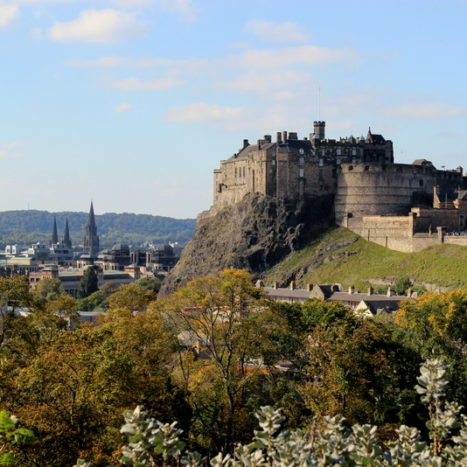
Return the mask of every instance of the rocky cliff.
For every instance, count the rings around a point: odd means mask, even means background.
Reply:
[[[243,268],[255,274],[261,274],[279,262],[290,253],[302,247],[314,233],[332,224],[332,197],[321,197],[298,201],[279,200],[259,194],[249,194],[244,197],[242,201],[232,206],[227,207],[215,214],[209,212],[199,216],[195,236],[186,246],[179,262],[164,281],[161,290],[162,295],[168,294],[191,279],[218,272],[226,268]]]

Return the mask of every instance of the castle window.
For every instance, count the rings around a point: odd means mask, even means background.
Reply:
[[[348,170],[351,171],[353,170],[353,166],[349,166]]]
[[[336,159],[336,164],[339,165],[341,164],[341,159]]]
[[[276,160],[274,159],[272,159],[272,165],[275,166],[276,162]]]
[[[304,170],[305,169],[301,168],[299,170],[299,177],[303,178],[304,176]]]
[[[323,159],[319,159],[319,165],[321,168],[324,164],[324,163]]]
[[[424,184],[424,183],[423,179],[420,179],[419,181],[419,185],[421,188]]]
[[[340,148],[336,150],[336,155],[341,155],[341,149]]]
[[[357,150],[355,149],[356,148],[352,149],[352,155],[356,155],[357,154]]]
[[[237,178],[237,169],[236,167],[234,173],[235,171],[235,178]]]
[[[245,177],[245,167],[243,167],[243,177]]]
[[[299,162],[300,165],[304,165],[304,158],[302,157],[300,157]]]
[[[369,167],[367,164],[364,169],[365,171],[369,171]]]

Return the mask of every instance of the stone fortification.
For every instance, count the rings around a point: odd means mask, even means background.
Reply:
[[[370,240],[390,248],[406,251],[414,251],[435,242],[444,241],[446,228],[441,226],[449,222],[450,229],[467,230],[462,189],[467,189],[467,180],[460,168],[450,171],[439,171],[428,161],[421,158],[410,165],[394,163],[392,142],[369,130],[366,138],[346,137],[338,140],[325,138],[325,122],[314,122],[314,132],[300,140],[295,132],[278,132],[274,142],[269,134],[253,144],[244,139],[241,149],[227,160],[221,161],[220,168],[214,171],[213,207],[199,216],[195,237],[186,247],[179,262],[169,275],[163,287],[163,293],[167,293],[188,280],[229,267],[241,267],[256,273],[265,271],[301,245],[318,229],[335,221]],[[457,195],[457,204],[453,201]]]

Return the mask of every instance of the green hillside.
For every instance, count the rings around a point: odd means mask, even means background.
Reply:
[[[136,245],[148,241],[160,243],[170,241],[176,241],[182,244],[186,243],[193,235],[195,227],[195,219],[176,219],[167,217],[128,213],[106,213],[101,215],[96,215],[96,222],[101,243],[104,247],[123,242]],[[65,219],[68,218],[72,240],[75,245],[79,245],[83,240],[84,229],[88,216],[87,212],[62,212],[54,213],[46,211],[31,210],[27,211],[10,211],[0,212],[0,246],[9,243],[16,243],[27,244],[39,241],[47,243],[50,239],[54,217],[56,217],[60,237],[62,236]]]
[[[379,284],[382,280],[393,282],[398,276],[407,275],[415,284],[425,283],[445,287],[458,287],[467,289],[467,247],[451,245],[436,245],[416,253],[404,253],[391,250],[365,240],[347,229],[337,227],[327,231],[309,243],[305,248],[290,255],[283,261],[270,270],[265,277],[266,284],[276,280],[285,285],[293,278],[302,286],[307,283],[340,283],[344,286],[354,285],[362,290],[370,284]]]

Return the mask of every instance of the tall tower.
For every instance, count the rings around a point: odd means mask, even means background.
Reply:
[[[98,253],[99,249],[99,238],[97,234],[97,227],[96,227],[94,211],[93,207],[93,203],[91,202],[90,210],[87,223],[85,228],[84,243],[84,254],[88,255],[93,259],[97,258]]]
[[[52,231],[52,235],[50,244],[53,245],[57,244],[59,242],[58,237],[57,225],[56,221],[56,217],[54,215],[53,227]]]
[[[325,122],[323,121],[314,121],[314,131],[313,135],[314,139],[321,140],[325,139]]]
[[[64,235],[63,239],[63,243],[68,249],[72,249],[72,243],[69,230],[69,225],[67,217],[65,221]]]

